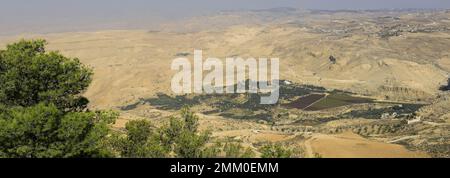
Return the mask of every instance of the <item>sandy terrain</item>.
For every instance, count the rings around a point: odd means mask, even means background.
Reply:
[[[313,136],[309,140],[305,141],[305,145],[307,154],[312,158],[316,152],[325,158],[346,158],[350,157],[357,158],[413,158],[428,157],[426,153],[416,152],[410,151],[400,145],[383,143],[366,139],[356,134],[349,132],[336,135],[328,135],[318,134]]]

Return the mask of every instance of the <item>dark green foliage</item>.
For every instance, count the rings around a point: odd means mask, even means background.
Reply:
[[[207,105],[211,107],[211,109],[203,112],[205,115],[216,114],[221,116],[235,119],[250,120],[264,120],[272,123],[277,117],[270,111],[282,108],[290,108],[298,102],[303,103],[305,98],[303,98],[298,101],[292,101],[300,96],[305,96],[309,94],[321,96],[316,100],[321,98],[328,92],[334,101],[327,101],[325,104],[321,103],[324,108],[317,108],[317,110],[326,109],[332,107],[336,107],[346,105],[362,103],[372,103],[373,101],[369,99],[356,97],[352,97],[352,93],[338,90],[334,90],[330,92],[325,88],[308,85],[301,85],[282,80],[280,82],[280,101],[278,104],[268,105],[260,105],[260,97],[266,95],[262,93],[230,94],[197,94],[177,96],[170,96],[166,94],[160,93],[155,97],[145,99],[141,99],[135,103],[121,107],[122,110],[130,110],[134,109],[138,106],[148,104],[162,110],[179,110],[185,105],[193,107],[201,105]],[[249,84],[251,81],[247,80],[245,84]],[[313,103],[308,103],[305,107]],[[236,88],[237,84],[232,87]]]
[[[188,158],[195,158],[202,157],[206,148],[206,144],[210,139],[210,132],[198,132],[198,117],[186,107],[181,110],[181,118],[171,118],[169,124],[161,129],[161,139],[166,148],[170,148],[177,157]]]
[[[182,109],[182,117],[184,120],[184,129],[188,132],[192,133],[196,133],[198,128],[198,120],[199,120],[198,116],[197,116],[187,108],[186,107]]]
[[[250,147],[246,148],[240,143],[236,142],[226,142],[223,144],[219,142],[216,143],[205,148],[202,153],[202,157],[207,158],[253,158],[255,157],[255,153],[253,151]]]
[[[61,158],[74,157],[106,157],[111,156],[103,141],[109,133],[109,124],[113,123],[117,115],[111,112],[71,112],[67,113],[60,111],[54,104],[39,104],[31,107],[17,107],[7,108],[4,106],[0,106],[0,157],[23,158],[50,158],[57,157]]]
[[[185,158],[200,158],[203,154],[204,149],[205,151],[205,146],[208,141],[209,141],[210,137],[209,133],[204,132],[199,134],[198,134],[194,132],[190,132],[185,130],[178,136],[175,142],[174,149],[174,153],[178,156],[176,157]]]
[[[251,158],[255,156],[254,152],[249,148],[245,149],[241,144],[237,143],[226,143],[223,149],[226,158]]]
[[[268,145],[264,145],[260,150],[262,159],[263,158],[289,158],[293,156],[294,151],[291,150],[283,147],[283,145],[279,144],[266,144]]]
[[[46,158],[95,157],[108,157],[112,155],[106,141],[110,134],[109,124],[115,121],[117,114],[110,112],[87,112],[85,109],[88,103],[87,99],[80,95],[86,89],[91,81],[92,72],[76,59],[67,58],[56,52],[45,52],[46,41],[42,40],[28,41],[23,40],[7,46],[6,50],[0,51],[0,157],[15,158]]]
[[[183,108],[181,112],[181,118],[173,117],[170,120],[167,125],[164,126],[159,129],[153,127],[150,122],[142,120],[136,121],[130,121],[126,126],[125,131],[125,135],[116,135],[111,142],[114,149],[119,153],[121,157],[144,157],[148,158],[175,157],[188,158],[211,157],[215,157],[217,154],[213,147],[207,147],[206,145],[210,138],[210,132],[198,132],[198,117],[187,108]]]
[[[216,143],[209,146],[204,149],[203,149],[201,157],[204,158],[216,158],[220,157],[220,156],[222,152],[223,145],[219,142]]]
[[[371,99],[353,96],[345,93],[339,93],[335,92],[328,95],[323,99],[306,108],[305,109],[305,110],[312,111],[316,111],[333,108],[349,105],[367,103],[371,103],[375,102]]]
[[[32,106],[42,102],[55,104],[60,109],[67,111],[76,111],[83,110],[88,103],[87,99],[79,95],[87,88],[91,81],[92,71],[80,63],[78,59],[73,59],[65,57],[57,52],[45,52],[45,46],[46,42],[43,40],[27,41],[23,40],[20,42],[8,45],[6,50],[0,52],[0,103],[11,106]]]
[[[115,135],[111,142],[114,149],[118,151],[121,157],[134,158],[160,158],[167,157],[168,151],[162,145],[157,134],[154,130],[150,122],[143,120],[138,120],[134,121],[131,121],[127,123],[125,128],[126,132],[126,136]]]
[[[143,120],[138,120],[134,121],[131,121],[127,123],[125,129],[127,130],[128,138],[131,142],[139,144],[146,142],[148,140],[152,133],[151,127],[152,127],[151,123],[147,121]]]

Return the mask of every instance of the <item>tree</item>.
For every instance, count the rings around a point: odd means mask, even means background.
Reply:
[[[196,158],[204,156],[206,151],[207,152],[211,151],[206,146],[211,137],[209,132],[198,132],[198,118],[188,107],[184,107],[181,112],[181,118],[174,117],[170,119],[169,124],[161,128],[160,133],[160,138],[162,143],[167,149],[171,150],[176,157],[187,158]]]
[[[173,150],[177,157],[184,158],[198,158],[202,157],[203,153],[204,152],[206,148],[205,147],[206,143],[208,142],[210,138],[210,134],[207,132],[203,132],[198,134],[194,132],[183,131],[177,138],[175,142],[174,150]]]
[[[168,156],[168,151],[163,147],[161,142],[158,136],[155,132],[151,123],[145,120],[134,120],[136,121],[131,121],[126,124],[125,128],[126,134],[124,138],[117,134],[113,141],[113,146],[119,153],[121,157],[134,158],[162,158]]]
[[[109,124],[113,123],[118,114],[111,112],[62,112],[53,104],[46,104],[42,103],[37,105],[29,107],[10,107],[0,106],[0,157],[13,158],[52,158],[57,157],[61,158],[80,157],[107,157],[112,156],[104,141],[109,134]]]
[[[45,52],[46,40],[22,41],[8,45],[6,50],[0,50],[0,157],[25,158],[49,158],[58,157],[62,158],[75,157],[106,157],[113,156],[106,141],[110,134],[109,124],[113,123],[117,117],[117,113],[101,111],[89,113],[86,109],[88,100],[80,95],[91,82],[92,71],[80,63],[78,59],[67,58],[56,52]]]
[[[263,158],[288,158],[292,157],[293,153],[293,151],[289,149],[283,148],[284,147],[280,144],[266,144],[268,145],[264,145],[260,150],[262,159]]]
[[[0,103],[9,106],[24,106],[22,107],[32,106],[42,102],[47,104],[52,103],[58,108],[64,111],[79,111],[85,109],[89,101],[80,95],[88,86],[91,81],[92,71],[88,68],[79,62],[78,58],[67,58],[57,52],[45,52],[46,40],[35,40],[29,41],[21,40],[20,42],[8,45],[6,49],[0,52]]]

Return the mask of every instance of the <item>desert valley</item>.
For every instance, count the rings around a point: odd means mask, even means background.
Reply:
[[[334,157],[450,157],[450,76],[450,10],[368,10],[364,11],[342,10],[306,10],[287,8],[275,8],[265,10],[243,11],[225,11],[212,15],[196,17],[164,24],[157,30],[104,30],[84,32],[70,32],[0,36],[0,48],[21,39],[45,39],[48,43],[48,50],[56,50],[69,57],[79,58],[82,63],[92,68],[94,72],[93,82],[83,95],[90,100],[89,109],[111,109],[121,114],[114,125],[115,130],[123,129],[129,120],[146,119],[156,126],[163,125],[184,106],[189,106],[200,118],[199,129],[211,131],[215,142],[226,141],[237,142],[259,154],[257,149],[263,144],[269,142],[279,143],[288,148],[296,149],[295,157]],[[222,59],[235,56],[248,57],[276,57],[280,59],[280,101],[275,105],[259,105],[259,94],[198,94],[176,95],[171,91],[171,80],[176,71],[171,70],[172,60],[178,57],[192,58],[195,49],[202,50],[204,56]]]

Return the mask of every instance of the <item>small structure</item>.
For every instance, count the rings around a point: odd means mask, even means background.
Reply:
[[[384,113],[382,114],[380,119],[389,119],[390,118],[390,114],[388,113]]]
[[[251,131],[255,134],[259,134],[261,132],[258,130],[253,130]]]
[[[421,122],[421,117],[419,116],[414,119],[410,120],[407,121],[407,123],[408,125]]]

